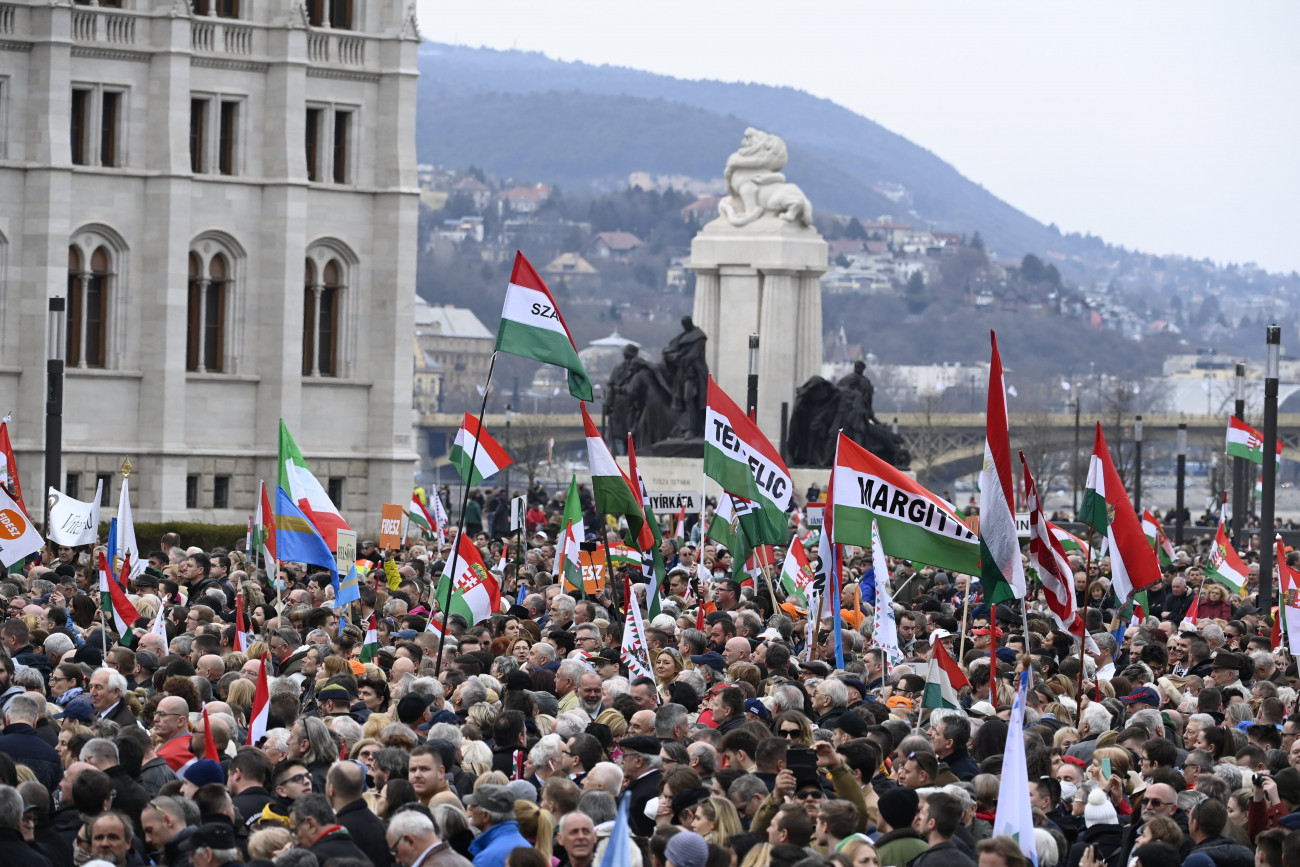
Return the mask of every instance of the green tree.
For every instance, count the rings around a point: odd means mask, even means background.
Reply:
[[[1045,278],[1045,272],[1042,260],[1031,252],[1023,257],[1020,269],[1020,275],[1022,280],[1032,284],[1042,282]]]
[[[913,314],[920,314],[928,305],[925,280],[920,270],[914,272],[908,280],[904,292],[909,312]]]
[[[861,240],[868,240],[867,232],[857,217],[852,217],[846,227],[844,233],[846,238]]]
[[[971,248],[982,251],[984,251],[985,247],[984,242],[980,233],[977,229],[968,244]]]

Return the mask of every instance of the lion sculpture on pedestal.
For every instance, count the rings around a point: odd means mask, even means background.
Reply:
[[[808,199],[797,185],[785,182],[785,175],[780,171],[788,162],[787,146],[781,137],[748,127],[741,148],[728,158],[724,176],[729,196],[719,203],[719,211],[735,227],[745,226],[768,214],[805,227],[812,226],[812,207]]]

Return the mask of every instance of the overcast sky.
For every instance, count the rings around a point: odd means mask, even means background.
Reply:
[[[1065,231],[1089,231],[1115,243],[1156,253],[1183,253],[1219,261],[1256,262],[1272,270],[1300,269],[1300,51],[1300,2],[1199,3],[1164,0],[1140,2],[873,2],[664,0],[652,4],[581,0],[441,2],[418,0],[422,33],[431,41],[541,51],[556,59],[615,64],[676,76],[792,86],[850,107],[933,152],[1012,205]]]

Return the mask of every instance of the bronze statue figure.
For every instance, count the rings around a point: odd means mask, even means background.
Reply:
[[[676,336],[663,351],[663,366],[672,396],[672,410],[679,414],[671,436],[687,439],[702,438],[707,398],[708,368],[705,355],[707,335],[694,324],[690,316],[685,316],[681,321],[683,332]]]

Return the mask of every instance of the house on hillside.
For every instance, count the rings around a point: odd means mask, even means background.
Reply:
[[[497,198],[511,214],[530,214],[536,212],[549,197],[551,190],[548,186],[540,183],[530,187],[515,187],[505,190],[498,194]]]
[[[587,246],[589,254],[604,259],[626,263],[632,253],[647,244],[629,232],[615,231],[598,233]]]
[[[473,203],[476,210],[482,210],[487,207],[491,200],[492,193],[490,187],[472,176],[459,180],[449,188],[452,195],[461,194],[469,196]]]
[[[476,387],[485,382],[496,336],[467,308],[431,305],[417,294],[414,307],[414,330],[417,346],[416,365],[423,364],[429,372],[438,371],[436,396],[442,408],[453,411],[469,407],[476,396]],[[422,397],[418,392],[414,396],[417,401]]]
[[[545,280],[552,285],[561,285],[573,288],[593,288],[599,283],[600,275],[596,268],[578,254],[573,252],[567,252],[559,255],[541,269]]]
[[[718,206],[723,197],[714,195],[702,197],[681,209],[680,214],[685,222],[695,225],[703,225],[718,216]]]

